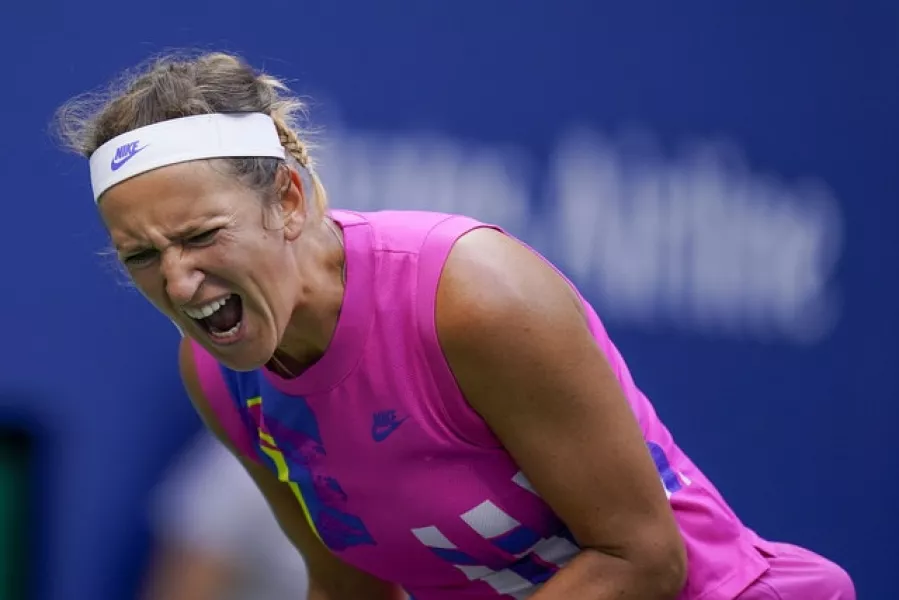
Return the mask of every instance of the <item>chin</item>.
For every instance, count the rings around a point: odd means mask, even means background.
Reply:
[[[269,361],[274,353],[275,343],[270,336],[261,335],[258,328],[248,327],[246,321],[243,320],[226,335],[212,333],[207,327],[200,327],[200,331],[191,333],[220,364],[233,371],[248,372],[264,367]]]
[[[234,371],[243,372],[250,372],[261,368],[265,366],[271,358],[271,353],[245,352],[230,354],[226,353],[223,355],[218,353],[214,354],[219,362],[224,366]]]
[[[268,352],[258,349],[248,348],[246,342],[239,345],[243,347],[229,346],[219,346],[206,336],[201,335],[199,339],[193,336],[216,361],[230,370],[241,372],[250,372],[265,366],[271,358],[273,352]]]
[[[264,366],[267,361],[247,361],[231,358],[226,359],[217,359],[221,364],[232,371],[241,372],[249,372],[254,371]]]

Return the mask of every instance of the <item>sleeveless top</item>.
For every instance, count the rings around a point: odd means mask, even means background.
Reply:
[[[202,347],[192,341],[201,386],[237,451],[272,470],[291,489],[314,532],[329,549],[348,564],[402,586],[415,600],[527,598],[579,551],[576,540],[535,491],[485,423],[464,400],[438,344],[435,322],[435,297],[441,270],[456,239],[477,227],[492,227],[461,216],[420,212],[355,213],[335,210],[330,214],[343,230],[346,250],[346,284],[344,300],[334,335],[323,357],[299,377],[285,380],[266,369],[237,373],[218,364]],[[731,600],[769,567],[759,551],[768,544],[740,522],[716,489],[680,449],[634,381],[594,310],[581,298],[596,343],[603,350],[637,418],[685,542],[688,556],[688,579],[680,600]]]

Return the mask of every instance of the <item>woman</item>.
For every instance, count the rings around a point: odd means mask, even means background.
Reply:
[[[838,566],[806,550],[761,539],[739,521],[709,481],[680,450],[634,382],[594,311],[573,286],[538,254],[498,229],[460,216],[404,212],[361,214],[327,209],[326,194],[292,118],[300,106],[280,83],[227,54],[206,54],[191,60],[162,59],[91,114],[87,100],[76,99],[61,110],[62,129],[71,146],[90,160],[94,196],[119,257],[140,291],[185,333],[179,356],[184,383],[203,421],[241,460],[267,499],[282,528],[308,562],[311,598],[333,600],[399,598],[404,591],[419,600],[521,598],[537,600],[855,598],[850,579]]]

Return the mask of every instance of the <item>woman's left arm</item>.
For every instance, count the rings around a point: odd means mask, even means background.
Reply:
[[[436,316],[438,337],[451,368],[468,402],[486,421],[541,496],[570,529],[583,551],[545,584],[532,600],[659,600],[676,598],[686,578],[686,553],[672,511],[634,415],[607,360],[590,333],[582,307],[570,287],[554,270],[516,241],[491,229],[477,229],[462,237],[450,253],[438,287]]]

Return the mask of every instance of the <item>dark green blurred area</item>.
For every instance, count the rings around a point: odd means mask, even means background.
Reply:
[[[30,550],[28,542],[28,521],[31,490],[30,479],[32,445],[28,434],[18,430],[0,429],[0,600],[22,600],[26,599]]]

